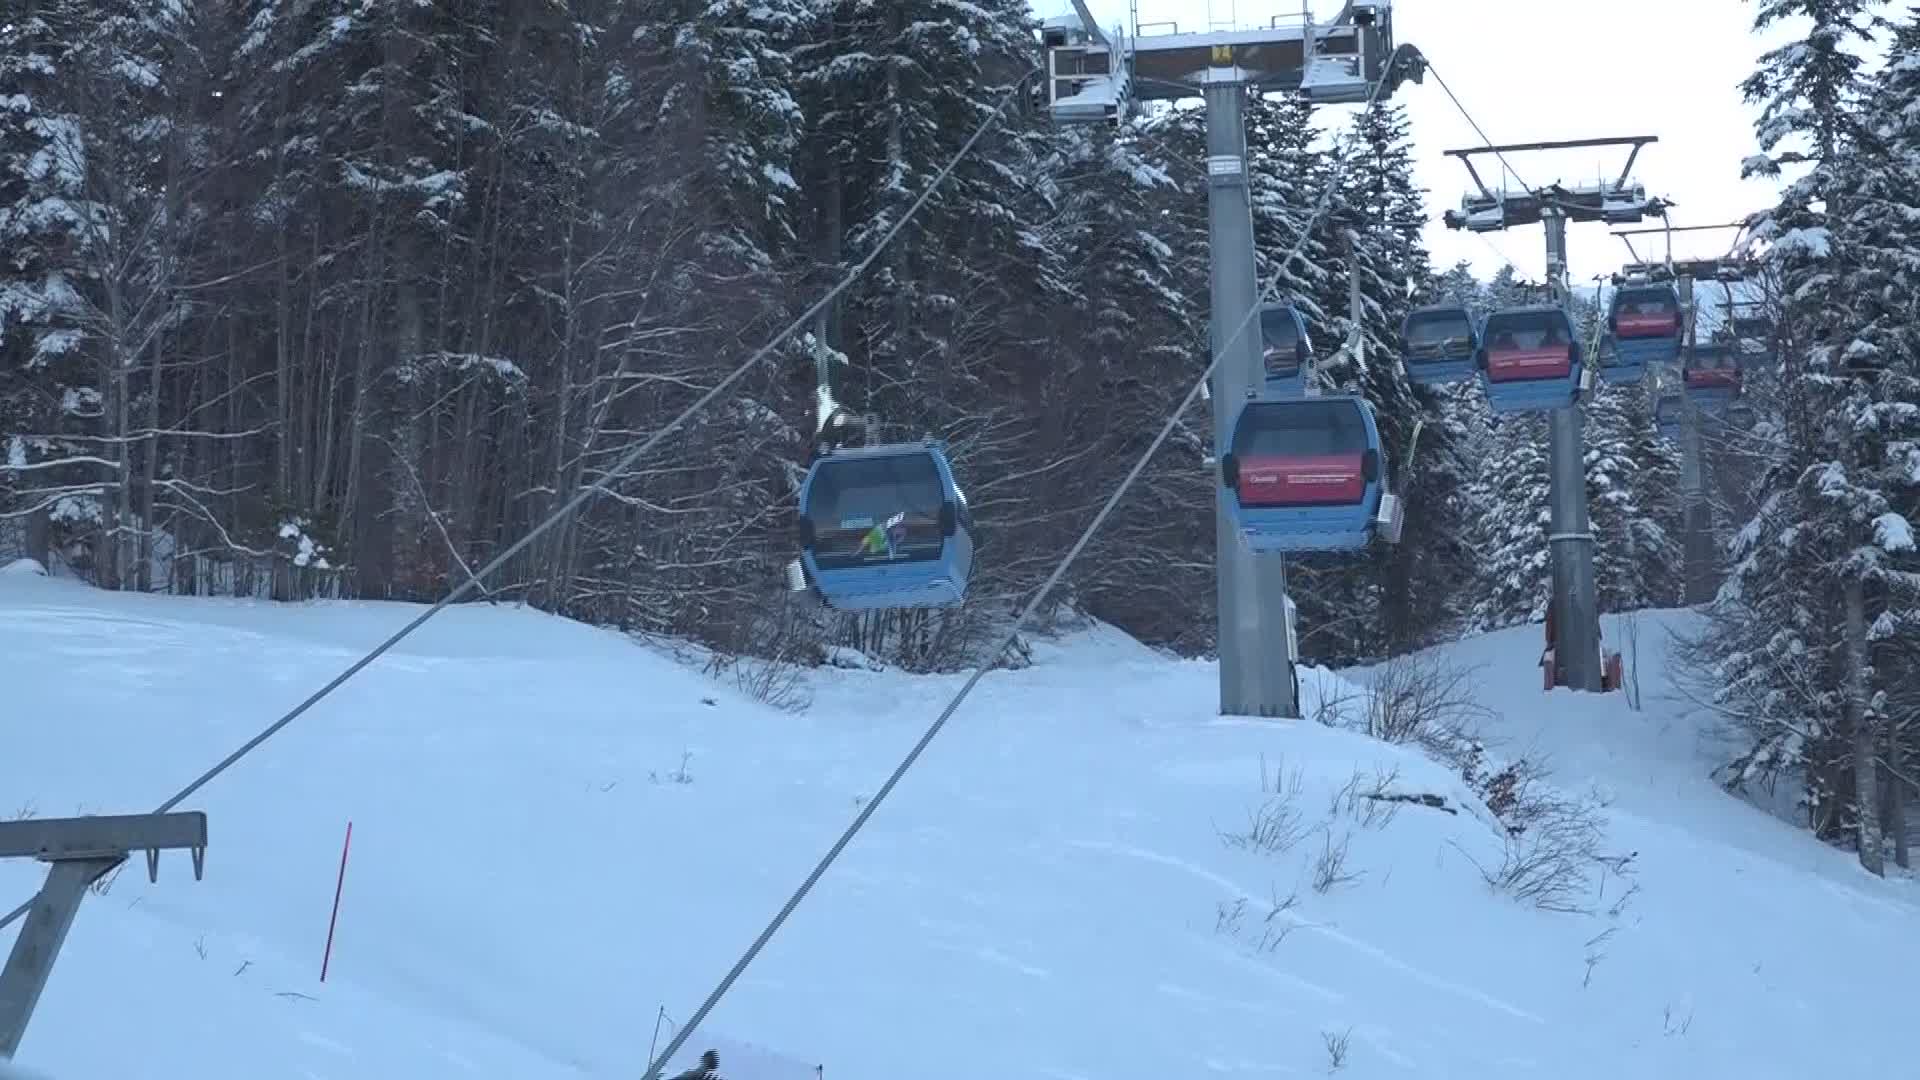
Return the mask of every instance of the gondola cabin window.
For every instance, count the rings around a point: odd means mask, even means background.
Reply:
[[[1357,503],[1363,497],[1366,485],[1364,458],[1371,445],[1361,410],[1350,400],[1311,400],[1250,404],[1236,429],[1232,450],[1237,460],[1236,494],[1244,507]]]
[[[1628,336],[1650,335],[1661,336],[1675,333],[1678,329],[1679,305],[1677,293],[1668,288],[1622,290],[1617,296],[1613,308],[1613,321],[1615,332]]]
[[[1471,341],[1471,329],[1465,319],[1443,315],[1415,317],[1410,323],[1407,333],[1407,343],[1415,348],[1465,344]]]
[[[923,453],[891,457],[851,458],[821,462],[810,489],[809,508],[814,538],[813,555],[823,570],[885,563],[939,559],[944,539],[940,519],[946,491],[933,457]]]
[[[1573,358],[1570,324],[1562,311],[1549,309],[1495,314],[1486,326],[1486,376],[1494,383],[1524,380],[1566,380],[1571,374]]]
[[[1297,313],[1290,306],[1269,306],[1260,312],[1264,366],[1269,377],[1292,377],[1300,372],[1306,349]]]
[[[1563,319],[1545,313],[1536,315],[1514,316],[1502,320],[1493,328],[1489,348],[1493,350],[1529,350],[1568,345]]]

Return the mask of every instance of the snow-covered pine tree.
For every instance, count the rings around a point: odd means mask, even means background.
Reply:
[[[250,282],[227,338],[271,380],[258,422],[276,434],[244,478],[272,493],[254,496],[251,524],[271,542],[283,521],[352,522],[353,591],[434,596],[604,470],[634,437],[677,411],[753,343],[789,299],[773,268],[787,258],[777,189],[795,135],[780,102],[780,4],[701,6],[661,44],[658,6],[602,0],[570,5],[484,5],[455,20],[434,9],[257,1],[232,59],[230,98],[251,142],[236,247],[272,254],[267,271]],[[754,449],[780,437],[752,396],[775,382],[774,373],[689,429],[506,573],[538,584],[537,602],[586,617],[651,630],[729,639],[778,587],[765,557],[781,467]]]
[[[1598,605],[1602,613],[1670,605],[1679,597],[1679,462],[1676,447],[1659,438],[1653,424],[1644,386],[1619,385],[1602,379],[1582,403],[1589,522],[1596,539],[1594,559]],[[1584,343],[1598,340],[1605,314],[1598,299],[1576,293],[1572,303],[1576,333]]]
[[[1474,469],[1465,500],[1472,523],[1472,546],[1478,578],[1467,625],[1476,631],[1544,619],[1551,588],[1551,563],[1547,538],[1550,527],[1550,476],[1546,421],[1540,414],[1522,414],[1497,417],[1486,411],[1484,396],[1476,386],[1456,397],[1452,407],[1468,414],[1457,420],[1469,434],[1465,452]],[[1541,302],[1539,289],[1522,281],[1511,263],[1500,267],[1479,293],[1479,312]]]
[[[232,106],[248,138],[245,178],[262,196],[237,222],[236,238],[271,257],[272,322],[234,328],[247,345],[270,355],[275,378],[275,421],[286,433],[253,481],[271,485],[232,532],[252,549],[273,553],[274,595],[289,598],[346,586],[365,595],[431,596],[444,581],[430,567],[451,561],[417,490],[440,479],[421,467],[404,419],[470,374],[460,370],[429,390],[439,359],[454,351],[445,338],[464,322],[447,311],[461,264],[463,213],[478,196],[461,156],[499,119],[486,101],[463,101],[463,81],[486,54],[490,27],[448,19],[419,7],[254,0],[243,7],[246,30],[230,59]],[[531,314],[483,302],[482,334],[499,318]],[[315,543],[331,551],[327,564],[306,557]],[[515,94],[529,80],[511,80],[497,92]]]
[[[1030,15],[1021,0],[908,0],[880,5],[863,0],[815,0],[818,34],[795,55],[820,173],[833,172],[837,190],[814,195],[815,205],[833,208],[839,223],[840,256],[850,263],[873,248],[1029,67]],[[843,306],[845,324],[836,343],[855,365],[848,394],[901,423],[951,424],[956,416],[937,417],[945,396],[953,350],[977,343],[955,340],[956,323],[968,313],[1015,301],[1028,279],[1010,257],[1023,250],[1021,223],[1013,207],[1035,158],[1036,141],[1010,107],[1000,132],[982,142],[958,167]]]
[[[1504,263],[1485,284],[1480,297],[1483,314],[1504,308],[1536,304],[1545,302],[1545,293],[1537,283],[1527,281],[1520,278],[1517,268],[1510,263]]]
[[[1599,608],[1603,613],[1669,606],[1679,599],[1679,464],[1677,450],[1653,429],[1642,388],[1602,382],[1584,403],[1585,464],[1590,525],[1595,536],[1595,573]]]
[[[997,499],[1028,498],[1021,532],[1037,531],[1049,554],[1070,545],[1091,511],[1089,493],[1110,490],[1143,451],[1174,405],[1188,393],[1203,368],[1204,292],[1192,289],[1206,281],[1205,240],[1205,191],[1200,182],[1178,183],[1178,166],[1152,161],[1195,151],[1194,132],[1175,112],[1124,129],[1078,128],[1058,132],[1043,187],[1046,206],[1045,249],[1063,256],[1067,291],[1047,342],[1048,365],[1032,365],[1040,423],[1023,445],[1023,457],[1043,462],[1076,463],[1076,468],[1045,467],[1022,480],[1023,492],[1004,491]],[[1213,487],[1199,461],[1210,445],[1197,408],[1169,445],[1149,462],[1122,512],[1110,519],[1079,562],[1072,578],[1072,600],[1089,613],[1137,629],[1150,639],[1203,648],[1211,641]]]
[[[74,435],[88,433],[63,403],[72,399],[58,390],[58,382],[85,378],[64,322],[78,311],[77,285],[60,254],[83,242],[87,209],[84,178],[58,165],[69,156],[60,149],[65,141],[79,137],[71,118],[55,111],[50,91],[58,82],[70,39],[57,27],[63,6],[53,0],[28,0],[0,25],[0,85],[10,89],[0,106],[0,441],[0,507],[8,524],[0,525],[0,559],[23,555],[51,565],[54,522],[87,521],[92,500],[92,470],[79,463],[61,465],[59,460],[87,452],[85,447],[55,439],[72,423]]]
[[[1851,274],[1842,285],[1851,299],[1855,331],[1840,359],[1855,374],[1845,382],[1843,407],[1831,416],[1842,453],[1817,470],[1813,483],[1824,511],[1837,520],[1832,574],[1840,578],[1846,622],[1843,652],[1847,666],[1842,689],[1851,725],[1857,801],[1897,810],[1904,805],[1908,780],[1892,762],[1904,758],[1890,700],[1914,672],[1909,660],[1920,640],[1920,552],[1916,552],[1913,521],[1920,516],[1920,374],[1913,365],[1920,329],[1914,322],[1912,297],[1920,279],[1920,127],[1920,12],[1912,12],[1896,31],[1887,64],[1872,80],[1848,168],[1838,171],[1840,197],[1829,195],[1826,207],[1838,251]],[[1907,863],[1902,813],[1890,824],[1875,814],[1877,824],[1894,826],[1896,854]]]
[[[1458,515],[1467,470],[1460,454],[1459,429],[1447,422],[1437,396],[1416,394],[1399,359],[1401,326],[1433,271],[1420,236],[1426,220],[1424,194],[1413,178],[1412,128],[1401,105],[1378,104],[1357,114],[1334,222],[1359,258],[1366,364],[1358,374],[1359,390],[1375,405],[1390,468],[1405,508],[1407,527],[1399,546],[1379,546],[1359,568],[1378,591],[1366,653],[1392,652],[1430,643],[1462,613],[1465,598],[1451,586],[1470,563],[1464,557],[1465,523]]]
[[[1465,305],[1476,311],[1482,310],[1485,305],[1482,295],[1484,287],[1473,273],[1470,262],[1461,259],[1445,271],[1435,275],[1429,281],[1421,283],[1420,303],[1456,303]]]
[[[1850,195],[1847,231],[1875,245],[1868,261],[1872,270],[1859,281],[1861,313],[1868,321],[1859,338],[1884,372],[1869,384],[1870,400],[1855,422],[1859,471],[1883,504],[1859,506],[1861,517],[1873,514],[1869,531],[1874,545],[1863,553],[1869,625],[1869,661],[1879,687],[1874,704],[1884,746],[1882,781],[1897,862],[1910,866],[1905,805],[1915,796],[1910,762],[1920,760],[1920,726],[1910,721],[1920,703],[1920,581],[1911,528],[1920,510],[1920,376],[1914,358],[1920,355],[1920,328],[1911,315],[1911,298],[1920,286],[1920,166],[1920,8],[1896,28],[1885,67],[1878,73],[1863,129],[1869,165],[1858,173],[1860,187]]]
[[[1339,320],[1346,311],[1344,256],[1334,243],[1335,231],[1330,216],[1322,214],[1310,234],[1303,234],[1332,175],[1328,150],[1318,144],[1320,135],[1310,102],[1294,94],[1251,95],[1245,110],[1249,188],[1259,280],[1263,285],[1280,272],[1277,301],[1299,306],[1321,354],[1330,354],[1338,345]],[[1280,264],[1298,246],[1297,256]]]
[[[1046,335],[1044,260],[1035,257],[1037,234],[1020,215],[1046,141],[1008,97],[1031,66],[1033,20],[1025,0],[813,0],[817,33],[796,55],[802,106],[810,118],[808,199],[826,223],[822,251],[850,263],[870,253],[981,123],[1009,101],[997,130],[979,142],[842,302],[830,342],[850,359],[839,384],[848,405],[880,415],[893,435],[932,433],[951,437],[956,467],[971,478],[1017,473],[1001,434],[1016,430],[1005,373],[1045,359],[1034,345]],[[956,614],[886,613],[842,629],[915,665],[965,663],[977,625]],[[982,568],[1019,566],[1026,554],[996,546]],[[1024,541],[1017,530],[993,534],[984,543],[1014,545]],[[970,492],[993,498],[973,482]]]
[[[1413,289],[1432,275],[1419,233],[1424,221],[1423,196],[1412,179],[1410,129],[1399,107],[1380,105],[1359,114],[1342,145],[1345,166],[1326,206],[1324,226],[1310,242],[1329,253],[1318,270],[1317,305],[1321,308],[1323,376],[1333,387],[1360,393],[1375,405],[1392,478],[1406,508],[1409,526],[1400,546],[1378,546],[1363,557],[1301,557],[1291,573],[1303,623],[1303,651],[1317,658],[1340,660],[1372,658],[1428,640],[1457,613],[1458,593],[1435,584],[1446,576],[1445,566],[1459,563],[1460,523],[1452,517],[1461,476],[1452,433],[1426,396],[1416,395],[1399,360],[1400,327],[1413,302]],[[1361,352],[1340,359],[1333,355],[1354,329],[1350,310],[1354,272],[1358,274]],[[1303,194],[1309,213],[1321,194],[1315,190]]]
[[[682,137],[700,145],[694,187],[709,218],[703,233],[710,254],[722,262],[718,272],[731,275],[748,268],[770,278],[776,267],[776,254],[793,247],[800,189],[793,172],[803,129],[802,111],[796,97],[791,53],[814,29],[815,13],[804,0],[656,0],[644,5],[630,36],[637,47],[636,64],[639,71],[664,72],[666,77],[646,90],[660,95],[657,101],[633,103],[648,108],[651,122],[677,126]]]
[[[1863,51],[1880,21],[1868,0],[1762,0],[1754,22],[1757,31],[1804,19],[1805,35],[1765,53],[1742,91],[1762,111],[1756,130],[1763,152],[1742,164],[1743,175],[1778,176],[1783,165],[1808,166],[1753,229],[1787,295],[1788,339],[1799,344],[1784,370],[1785,443],[1766,478],[1763,510],[1740,534],[1735,575],[1723,592],[1702,650],[1717,659],[1757,740],[1741,774],[1762,760],[1802,773],[1817,826],[1828,836],[1849,824],[1863,865],[1879,873],[1883,862],[1876,752],[1879,735],[1868,650],[1868,584],[1883,564],[1872,526],[1885,494],[1864,481],[1860,425],[1872,412],[1872,391],[1846,374],[1847,362],[1873,352],[1860,286],[1876,258],[1874,241],[1852,225],[1859,220],[1851,197],[1862,189]]]
[[[13,320],[30,342],[27,363],[61,403],[46,438],[18,440],[23,459],[7,470],[32,476],[23,498],[45,505],[93,580],[108,587],[150,587],[159,519],[204,507],[160,467],[179,451],[157,421],[170,376],[190,378],[193,360],[174,340],[187,321],[203,218],[192,201],[210,169],[203,119],[211,88],[199,75],[210,67],[192,8],[134,3],[85,4],[45,0],[14,28],[26,53],[10,58],[28,93],[8,101],[12,199],[5,231],[32,234],[15,275],[32,263],[37,282],[17,291],[0,281],[12,318],[0,312],[0,329]]]
[[[609,194],[622,185],[649,195],[633,211],[639,233],[665,255],[662,280],[672,285],[648,305],[648,329],[633,334],[623,373],[673,367],[686,381],[678,387],[662,382],[636,403],[636,418],[676,411],[748,356],[791,317],[797,280],[825,289],[829,275],[800,276],[815,261],[803,241],[802,142],[806,130],[795,53],[818,31],[818,14],[806,0],[668,0],[662,3],[616,5],[622,20],[610,40],[633,45],[614,52],[620,142],[633,151],[610,155],[619,172],[606,178]],[[777,565],[790,544],[789,521],[773,508],[789,506],[814,419],[810,359],[796,346],[741,383],[728,404],[695,418],[646,465],[646,502],[673,508],[665,514],[636,507],[606,517],[602,557],[593,574],[634,583],[630,601],[637,612],[676,612],[660,630],[683,634],[692,625],[723,625],[731,647],[767,654],[792,646],[772,639],[788,631],[776,594]],[[715,536],[729,537],[723,551],[714,549]]]
[[[1798,569],[1805,557],[1795,523],[1803,516],[1798,492],[1790,487],[1772,493],[1730,543],[1731,569],[1710,611],[1710,620],[1700,636],[1686,643],[1676,677],[1707,695],[1719,709],[1737,719],[1746,736],[1746,747],[1729,764],[1723,780],[1732,789],[1767,788],[1781,782],[1799,786],[1799,802],[1816,834],[1831,841],[1845,837],[1845,757],[1843,741],[1836,738],[1838,704],[1831,677],[1836,671],[1828,622],[1834,614],[1830,600],[1815,591],[1811,577]]]
[[[1551,565],[1547,539],[1550,526],[1550,475],[1545,422],[1541,417],[1525,414],[1499,418],[1480,448],[1466,495],[1472,526],[1469,534],[1477,574],[1467,626],[1473,633],[1544,619],[1551,588]]]

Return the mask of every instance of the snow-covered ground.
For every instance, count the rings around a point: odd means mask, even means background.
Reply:
[[[1474,665],[1507,753],[1547,752],[1565,789],[1606,799],[1607,852],[1632,858],[1634,895],[1607,873],[1577,915],[1542,912],[1488,887],[1479,868],[1499,866],[1503,845],[1485,805],[1450,771],[1414,752],[1315,724],[1220,720],[1212,664],[1169,660],[1107,629],[1037,647],[1034,667],[992,674],[682,1055],[716,1046],[728,1080],[975,1080],[1326,1075],[1372,1078],[1797,1078],[1893,1068],[1909,1053],[1907,981],[1920,966],[1920,920],[1910,882],[1886,882],[1711,785],[1705,752],[1664,693],[1660,637],[1684,615],[1647,615],[1640,626],[1645,713],[1619,699],[1539,691],[1537,627],[1462,642],[1448,659]],[[465,606],[451,610],[189,802],[211,816],[205,881],[175,854],[150,886],[138,861],[83,907],[19,1059],[59,1080],[197,1077],[270,1078],[637,1077],[660,1017],[684,1020],[916,738],[959,680],[835,669],[817,674],[809,712],[776,712],[620,636],[522,610]],[[58,579],[0,574],[0,815],[148,811],[408,618],[391,603],[288,605],[101,594]],[[1223,842],[1265,807],[1298,841],[1278,853]],[[347,822],[354,840],[328,983],[317,978]],[[1374,673],[1306,673],[1308,701],[1348,693]],[[0,864],[0,911],[29,894],[40,868]],[[1441,795],[1451,811],[1365,799],[1384,791]]]

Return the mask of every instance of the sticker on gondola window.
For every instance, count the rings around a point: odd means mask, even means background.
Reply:
[[[884,525],[873,526],[862,539],[862,553],[869,555],[883,555],[890,559],[898,557],[898,546],[905,538],[905,512],[894,514]]]

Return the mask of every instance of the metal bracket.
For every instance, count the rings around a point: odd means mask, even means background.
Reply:
[[[1382,539],[1389,544],[1398,544],[1402,538],[1404,526],[1404,506],[1397,495],[1391,492],[1384,492],[1381,496],[1374,522]]]
[[[159,850],[184,848],[190,851],[196,880],[203,878],[207,830],[207,816],[199,811],[162,814],[104,816],[0,822],[0,858],[30,858],[51,864],[46,882],[32,902],[0,976],[0,1061],[13,1058],[83,898],[95,881],[124,862],[132,851],[146,851],[150,880],[157,880]]]
[[[1563,532],[1549,534],[1548,541],[1552,543],[1575,541],[1591,541],[1595,539],[1594,534],[1590,532]]]
[[[1285,613],[1284,618],[1288,660],[1295,663],[1299,658],[1297,627],[1297,607],[1290,595],[1286,598],[1284,609]],[[1299,704],[1296,698],[1295,706],[1297,712]]]

